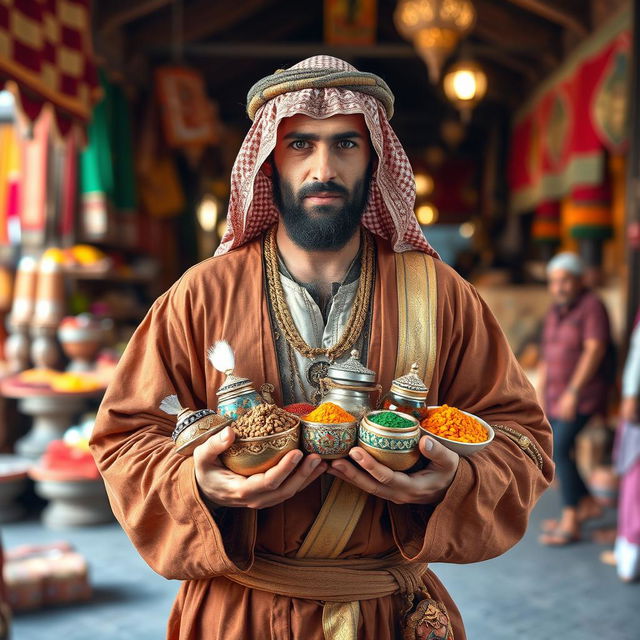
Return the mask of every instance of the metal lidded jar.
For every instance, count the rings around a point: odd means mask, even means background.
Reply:
[[[425,385],[423,381],[418,375],[419,368],[417,363],[413,363],[410,372],[392,381],[389,392],[383,397],[382,404],[383,409],[405,413],[411,415],[420,421],[426,417],[427,413],[427,397],[429,390]]]
[[[217,390],[218,402],[218,413],[234,420],[238,419],[242,415],[246,413],[255,406],[264,403],[264,400],[260,393],[254,389],[253,384],[249,379],[231,374],[228,374],[224,384]]]
[[[333,363],[328,369],[327,377],[323,381],[323,387],[328,390],[323,398],[323,402],[332,402],[359,419],[361,417],[372,409],[371,393],[380,391],[380,386],[376,384],[374,371],[368,369],[359,362],[359,354],[358,350],[352,350],[349,359],[342,363]]]

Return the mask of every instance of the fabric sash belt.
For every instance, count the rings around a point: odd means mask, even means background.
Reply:
[[[226,574],[226,578],[249,588],[265,591],[288,597],[341,603],[385,597],[397,593],[410,595],[418,591],[423,585],[421,578],[429,566],[425,563],[409,564],[398,553],[378,559],[366,558],[348,560],[342,559],[309,559],[289,558],[268,554],[256,555],[254,563],[248,571],[242,573]]]

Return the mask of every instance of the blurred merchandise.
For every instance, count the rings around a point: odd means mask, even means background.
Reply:
[[[98,319],[89,314],[81,314],[77,316],[68,316],[63,319],[58,329],[58,338],[65,354],[71,361],[67,368],[68,372],[84,372],[93,370],[95,366],[95,359],[107,336],[107,332],[111,330],[113,323],[109,318]]]
[[[34,610],[43,606],[69,603],[88,600],[92,594],[88,573],[87,560],[67,542],[56,542],[44,545],[24,545],[6,551],[5,556],[4,577],[10,607],[15,611]]]

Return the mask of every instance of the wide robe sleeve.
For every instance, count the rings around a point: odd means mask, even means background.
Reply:
[[[99,410],[90,446],[105,483],[114,514],[143,558],[158,573],[168,578],[195,580],[245,570],[252,564],[256,530],[255,511],[248,509],[219,509],[212,514],[201,498],[195,478],[193,458],[176,454],[171,436],[176,419],[157,408],[163,397],[176,392],[182,405],[195,409],[206,407],[205,376],[205,356],[199,318],[195,316],[193,300],[184,278],[156,301],[128,345]]]
[[[461,458],[455,478],[442,501],[435,506],[399,505],[389,504],[394,537],[403,556],[410,561],[464,563],[482,561],[503,553],[522,537],[526,529],[530,511],[553,478],[551,455],[552,438],[550,427],[536,399],[535,393],[516,360],[502,331],[492,313],[473,287],[444,265],[439,265],[439,351],[429,400],[431,404],[448,404],[476,414],[489,423],[508,426],[530,438],[542,454],[543,466],[542,471],[519,446],[502,433],[496,432],[494,442],[471,457]]]

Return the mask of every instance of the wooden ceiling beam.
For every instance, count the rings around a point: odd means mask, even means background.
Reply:
[[[244,0],[240,2],[230,3],[219,0],[196,0],[184,6],[183,15],[183,31],[181,35],[182,42],[186,44],[224,33],[256,13],[276,4],[277,0]],[[164,13],[151,16],[138,27],[129,31],[128,38],[135,48],[143,51],[164,46],[172,42],[173,34],[171,15]]]
[[[354,45],[328,45],[322,42],[314,43],[278,43],[253,41],[255,42],[235,42],[195,43],[185,46],[184,50],[186,55],[199,57],[264,58],[304,58],[316,55],[330,55],[343,58],[349,57],[368,58],[412,58],[417,56],[416,52],[410,45],[400,44],[383,44],[366,46]],[[157,51],[167,51],[165,46]]]
[[[562,46],[561,29],[519,9],[503,3],[499,5],[488,0],[477,0],[476,4],[477,14],[477,21],[473,31],[475,35],[493,45],[497,46],[506,53],[523,54],[539,58],[544,65],[548,67],[558,64],[562,58]]]
[[[99,31],[110,31],[114,30],[140,18],[142,18],[173,2],[175,0],[139,0],[135,2],[131,2],[131,0],[110,0],[110,3],[94,3],[96,11],[96,26]]]
[[[582,37],[588,35],[590,31],[590,14],[589,16],[590,3],[584,0],[575,1],[571,0],[508,0],[513,4],[551,22],[559,25],[573,32]]]

